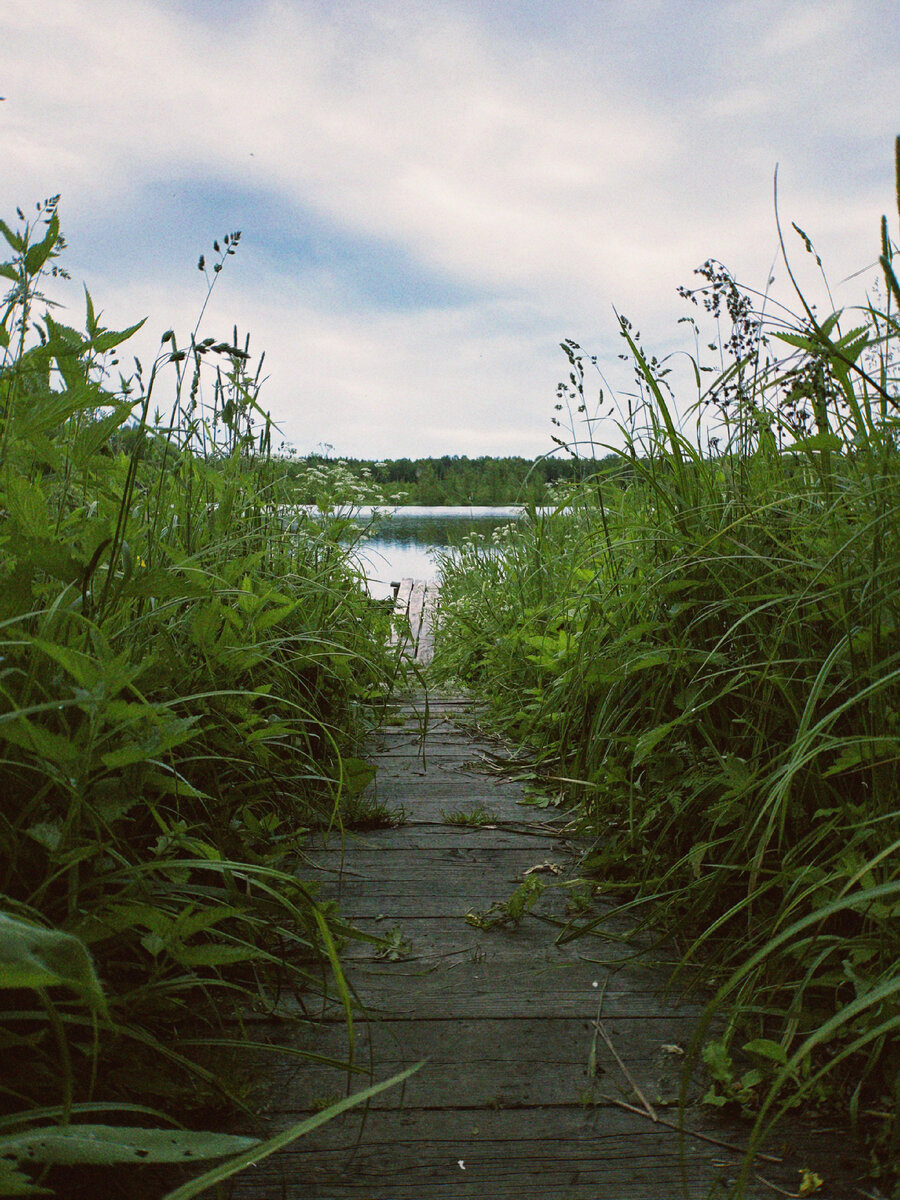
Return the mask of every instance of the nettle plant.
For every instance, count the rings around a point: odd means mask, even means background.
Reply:
[[[293,492],[271,450],[272,423],[259,404],[260,370],[251,373],[247,340],[200,338],[198,326],[182,346],[168,330],[151,369],[122,376],[116,354],[141,325],[118,331],[105,328],[87,290],[83,331],[63,323],[42,288],[67,278],[57,262],[65,247],[54,197],[15,229],[0,223],[10,254],[0,273],[11,285],[0,306],[0,883],[0,1190],[9,1195],[33,1191],[28,1174],[42,1163],[181,1161],[246,1148],[249,1143],[83,1124],[90,1113],[138,1112],[165,1119],[147,1100],[173,1102],[180,1110],[245,1104],[245,1097],[208,1061],[219,1024],[235,1007],[258,1002],[286,983],[301,993],[331,987],[342,1000],[348,1025],[348,1069],[352,1069],[352,1007],[337,955],[342,924],[286,866],[306,830],[334,824],[371,773],[353,752],[390,686],[393,667],[378,620],[357,586],[348,546],[288,528],[283,511]],[[215,264],[200,260],[209,295],[240,238],[236,232],[214,244]],[[193,1035],[173,1041],[173,1022],[194,1018]],[[164,384],[172,390],[167,413],[160,413],[157,397]]]

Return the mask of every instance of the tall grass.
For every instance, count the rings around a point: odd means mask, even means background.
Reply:
[[[152,369],[117,379],[117,351],[135,330],[107,330],[86,291],[84,331],[62,324],[42,290],[64,247],[54,198],[14,229],[0,222],[11,255],[0,271],[11,286],[0,311],[0,1071],[0,1194],[26,1194],[36,1161],[90,1161],[90,1152],[47,1134],[47,1122],[78,1129],[97,1112],[128,1127],[171,1108],[178,1112],[247,1104],[248,1096],[208,1058],[235,1012],[272,1003],[280,988],[293,988],[311,1013],[328,995],[345,1009],[348,1033],[347,1068],[354,1071],[352,1005],[337,955],[344,926],[290,863],[308,831],[341,823],[341,807],[370,777],[354,750],[389,690],[392,668],[382,616],[361,591],[348,550],[326,520],[289,531],[282,511],[295,497],[271,449],[271,423],[259,404],[260,371],[251,374],[247,341],[165,335]],[[135,1130],[115,1135],[126,1147],[108,1161],[166,1158],[157,1137]],[[215,245],[209,290],[240,239],[234,233]],[[225,1153],[248,1145],[194,1140],[181,1156]]]
[[[648,358],[626,319],[619,328],[635,367],[640,399],[618,423],[626,474],[615,482],[598,476],[567,492],[557,512],[511,530],[502,557],[477,546],[443,564],[437,670],[483,690],[500,725],[534,747],[549,774],[566,780],[583,829],[596,840],[583,865],[601,890],[680,940],[683,963],[703,965],[716,993],[697,1038],[699,1048],[714,1013],[726,1014],[725,1034],[702,1050],[713,1079],[707,1102],[740,1106],[754,1119],[753,1144],[790,1108],[840,1103],[869,1141],[875,1169],[887,1175],[898,1169],[900,1029],[900,428],[896,249],[882,225],[883,302],[820,320],[802,296],[798,317],[771,306],[764,314],[718,263],[705,264],[702,287],[684,295],[723,324],[722,361],[711,377],[695,356],[694,436],[678,422],[664,367]],[[583,376],[571,372],[572,412],[584,411]],[[575,923],[560,936],[569,939],[596,931],[603,918]],[[568,342],[569,361],[585,357]]]

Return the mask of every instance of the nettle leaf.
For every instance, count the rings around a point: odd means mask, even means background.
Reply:
[[[34,1184],[10,1162],[0,1157],[0,1196],[5,1197],[27,1195],[53,1195],[52,1190],[40,1187]]]
[[[55,822],[39,822],[27,828],[25,832],[28,836],[41,845],[52,854],[58,851],[62,842],[63,833],[61,825]]]
[[[701,1053],[703,1060],[707,1067],[712,1078],[717,1081],[728,1083],[733,1080],[733,1066],[730,1054],[722,1041],[711,1041],[704,1046]]]
[[[49,433],[78,412],[97,407],[97,392],[82,382],[77,386],[68,388],[62,392],[47,391],[40,395],[31,396],[27,407],[19,406],[16,411],[14,424],[15,432],[25,437],[33,438],[42,433]]]
[[[74,767],[82,758],[83,748],[73,742],[67,737],[48,730],[24,716],[17,715],[0,723],[0,741],[4,740],[31,752],[42,760],[64,767]]]
[[[16,552],[21,563],[26,563],[33,568],[39,568],[43,572],[65,583],[70,583],[80,579],[82,574],[82,565],[69,551],[61,541],[52,540],[48,537],[28,537],[22,536],[16,538]]]
[[[299,607],[299,601],[294,601],[269,610],[256,616],[254,622],[254,627],[257,632],[263,632],[290,617]]]
[[[126,404],[117,406],[114,412],[90,423],[80,430],[72,447],[72,460],[78,468],[85,468],[90,464],[99,449],[107,444],[111,435],[127,420],[131,412],[131,406]]]
[[[160,769],[148,771],[144,778],[144,785],[149,789],[169,795],[197,799],[206,798],[207,794],[198,789],[177,773],[167,773]]]
[[[61,931],[34,925],[0,912],[0,988],[41,988],[58,985],[64,985],[79,993],[95,1007],[105,1009],[105,999],[88,951],[79,939]]]
[[[758,1038],[744,1044],[742,1048],[747,1053],[756,1055],[782,1065],[787,1064],[787,1055],[783,1047],[777,1042],[764,1038]]]
[[[195,726],[201,719],[199,715],[179,718],[167,713],[162,720],[155,716],[152,709],[143,715],[154,718],[154,722],[140,740],[131,742],[116,749],[101,754],[102,763],[110,770],[119,769],[149,760],[154,761],[169,751],[197,736],[202,731]]]
[[[47,232],[41,242],[34,245],[27,251],[25,258],[25,270],[30,275],[37,274],[52,254],[59,236],[59,222],[58,215],[54,212],[49,219]]]
[[[29,639],[32,645],[46,654],[59,664],[82,688],[92,689],[103,676],[103,666],[90,656],[71,647],[34,637]]]
[[[185,967],[216,967],[251,961],[263,957],[262,953],[250,947],[228,946],[207,943],[203,945],[170,947],[170,952],[175,960]]]
[[[12,230],[4,221],[0,220],[0,232],[12,249],[17,253],[21,253],[25,248],[25,242],[22,236]]]
[[[362,792],[375,777],[375,768],[370,764],[362,760],[354,758],[343,758],[342,763],[342,778],[344,793],[350,796],[355,796]]]
[[[174,1163],[222,1157],[247,1150],[259,1143],[257,1139],[216,1133],[92,1125],[76,1125],[66,1127],[48,1126],[0,1139],[0,1161],[20,1163],[33,1162],[66,1165],[84,1164],[111,1165],[130,1162],[141,1163]]]
[[[116,347],[133,336],[146,323],[146,317],[134,325],[122,331],[102,331],[92,340],[92,347],[100,354]]]
[[[39,484],[28,480],[21,476],[12,476],[8,481],[5,498],[5,502],[10,516],[22,532],[28,535],[43,538],[48,536],[51,531],[51,521],[46,499]]]

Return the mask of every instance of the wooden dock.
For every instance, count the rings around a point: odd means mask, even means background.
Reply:
[[[746,1128],[698,1104],[703,1084],[692,1084],[685,1125],[713,1141],[690,1135],[679,1145],[677,1093],[683,1056],[699,1006],[666,995],[667,972],[627,941],[627,928],[560,946],[554,940],[573,894],[574,850],[556,810],[524,806],[526,784],[507,750],[472,727],[473,711],[466,699],[429,696],[427,729],[424,696],[404,703],[373,745],[377,799],[406,817],[401,825],[330,839],[324,848],[313,848],[298,875],[320,887],[359,928],[387,938],[386,948],[356,941],[343,953],[349,980],[359,1001],[357,1060],[371,1073],[369,1078],[295,1060],[261,1059],[269,1100],[261,1135],[268,1136],[347,1094],[424,1059],[426,1064],[404,1084],[377,1095],[366,1111],[352,1110],[233,1179],[233,1200],[536,1200],[693,1200],[726,1195],[723,1185],[735,1177]],[[818,1200],[855,1194],[828,1188],[829,1167],[839,1149],[829,1131],[803,1134],[803,1162],[789,1150],[768,1147],[785,1161],[759,1163],[759,1172],[789,1195],[797,1193],[800,1167],[809,1165],[827,1178]],[[254,1033],[340,1059],[347,1048],[338,999],[303,1039],[275,1022]],[[544,889],[519,924],[503,918],[503,905],[519,885]],[[756,1181],[748,1194],[756,1200],[778,1194]],[[470,824],[451,823],[457,813],[473,814]]]
[[[394,589],[394,629],[392,637],[393,644],[400,644],[406,657],[417,662],[424,667],[431,661],[433,655],[434,627],[438,596],[437,582],[430,580],[416,580],[408,578],[392,585]]]

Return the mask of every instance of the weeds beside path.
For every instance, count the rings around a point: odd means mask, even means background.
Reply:
[[[501,554],[473,543],[462,557],[443,562],[436,665],[441,678],[456,678],[486,698],[494,723],[532,749],[547,776],[557,781],[592,848],[583,866],[604,894],[682,938],[682,968],[703,962],[717,991],[710,1009],[726,1016],[725,1035],[712,1040],[702,1023],[696,1041],[715,1080],[708,1102],[752,1115],[757,1136],[800,1107],[835,1112],[867,1138],[876,1171],[893,1180],[900,1165],[900,840],[900,395],[895,244],[882,224],[883,304],[819,319],[800,294],[801,316],[763,314],[720,264],[705,263],[702,288],[684,295],[720,323],[723,369],[710,372],[697,357],[696,436],[686,435],[666,383],[667,368],[646,354],[628,320],[619,323],[640,391],[616,424],[621,472],[599,474],[562,494],[557,512],[517,525]],[[558,409],[588,421],[588,443],[598,444],[602,429],[584,392],[592,361],[568,341],[569,376]],[[571,939],[597,930],[592,918],[571,924]]]
[[[309,522],[288,532],[280,513],[294,498],[272,447],[246,340],[163,336],[157,361],[114,386],[118,352],[135,330],[109,331],[85,291],[84,332],[60,323],[43,288],[63,285],[62,242],[55,199],[15,229],[0,223],[11,257],[0,269],[10,288],[0,307],[0,1121],[0,1195],[30,1194],[41,1183],[73,1196],[68,1163],[121,1163],[121,1174],[103,1181],[104,1194],[136,1194],[135,1163],[196,1161],[264,1147],[204,1132],[247,1101],[233,1071],[216,1069],[229,1014],[261,1003],[283,986],[310,998],[345,987],[336,947],[341,926],[335,912],[295,877],[292,858],[309,831],[340,825],[343,806],[371,777],[355,751],[389,696],[397,662],[387,647],[388,615],[368,602],[335,523]],[[240,241],[237,232],[215,244],[209,289]]]

